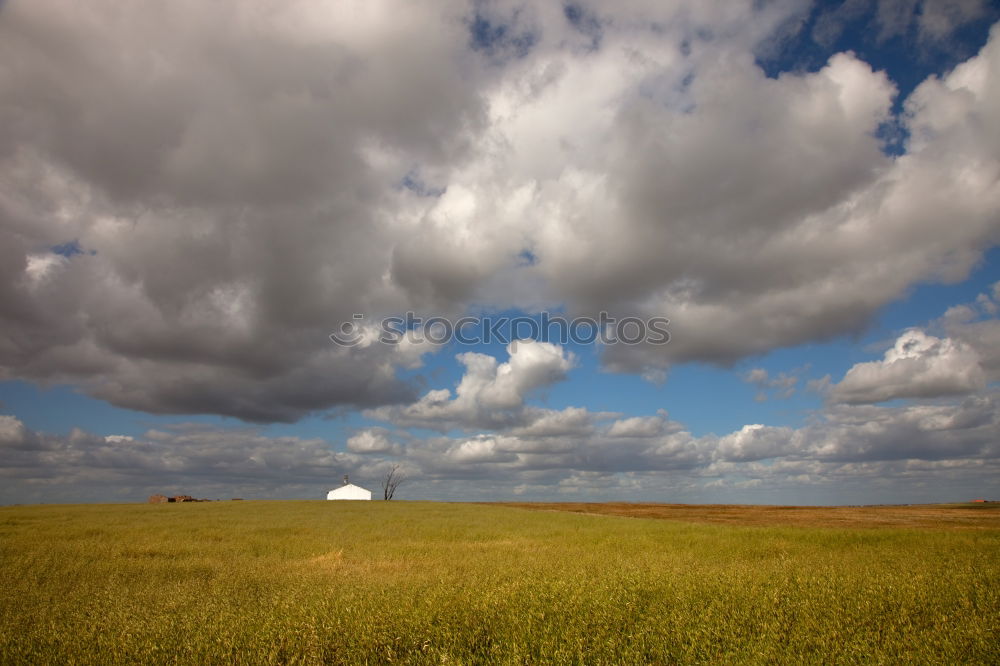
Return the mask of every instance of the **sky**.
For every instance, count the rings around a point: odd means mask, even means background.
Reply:
[[[375,492],[393,465],[407,475],[397,499],[608,501],[791,504],[891,504],[1000,498],[1000,8],[985,0],[520,1],[516,0],[176,2],[9,0],[0,4],[0,503],[133,502],[155,493],[214,497],[320,499],[344,477]],[[600,321],[589,337],[527,324]]]

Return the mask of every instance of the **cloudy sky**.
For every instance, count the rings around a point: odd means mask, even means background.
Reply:
[[[534,499],[843,504],[1000,498],[1000,10],[987,0],[701,1],[378,0],[203,2],[9,0],[0,3],[0,502],[136,501],[155,491],[213,497],[319,498],[345,474],[373,490],[392,463],[406,471],[403,499]],[[410,313],[419,318],[668,318],[669,343],[537,339],[431,343],[419,324],[398,345],[376,339],[381,320]],[[329,335],[346,330],[358,336],[353,346],[336,345]]]

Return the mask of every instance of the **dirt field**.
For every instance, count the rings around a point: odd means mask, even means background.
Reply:
[[[839,527],[850,528],[948,528],[971,529],[1000,528],[1000,502],[927,505],[910,505],[834,507],[740,505],[704,505],[625,503],[496,503],[503,506],[545,511],[556,511],[638,518],[648,518],[688,522],[754,526]]]

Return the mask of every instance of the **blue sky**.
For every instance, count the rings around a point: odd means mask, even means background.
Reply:
[[[997,380],[1000,376],[1000,129],[1000,10],[979,0],[635,4],[613,8],[596,3],[455,2],[439,10],[292,6],[268,19],[248,6],[242,24],[195,5],[157,11],[139,2],[115,23],[16,1],[0,7],[0,95],[15,102],[0,112],[1,245],[0,470],[9,481],[0,502],[129,501],[160,491],[259,497],[319,497],[345,473],[373,488],[394,463],[410,477],[400,494],[411,499],[535,499],[777,503],[923,502],[1000,495]],[[387,315],[538,317],[540,313],[670,319],[668,345],[482,344],[336,346],[326,337],[359,312],[370,327]],[[35,48],[34,34],[67,43],[75,58]]]

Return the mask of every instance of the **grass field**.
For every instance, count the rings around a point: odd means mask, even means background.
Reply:
[[[720,505],[629,503],[537,503],[496,503],[497,505],[537,510],[556,511],[638,518],[666,519],[685,522],[756,526],[836,527],[844,528],[990,528],[1000,530],[1000,503],[974,503],[952,504],[837,507],[746,505]]]
[[[950,508],[960,515],[975,510],[981,519],[908,527],[820,527],[822,511],[803,524],[772,519],[768,526],[752,526],[610,516],[503,506],[402,502],[286,502],[0,507],[0,664],[87,663],[570,663],[825,662],[998,663],[1000,657],[1000,538],[995,509]]]

